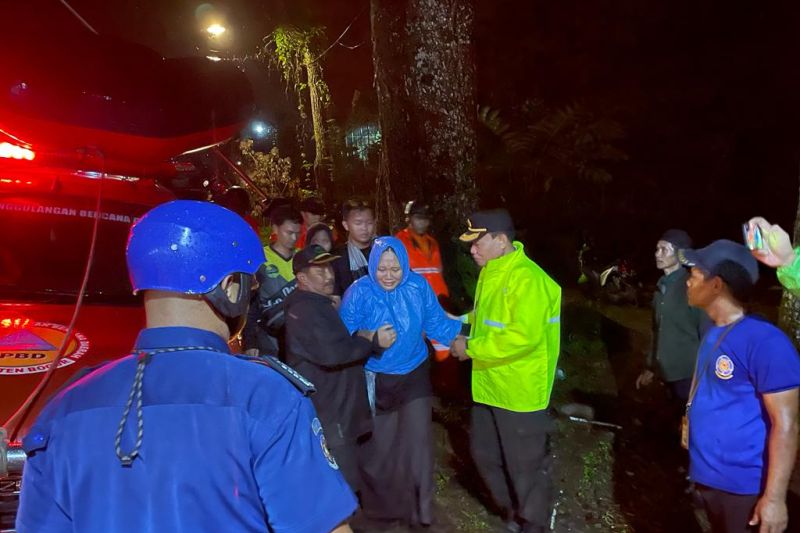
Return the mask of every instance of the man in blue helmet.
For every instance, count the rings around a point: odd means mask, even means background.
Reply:
[[[23,442],[28,458],[24,473],[17,524],[18,532],[244,532],[350,532],[346,522],[357,504],[325,445],[321,426],[307,395],[314,387],[275,360],[267,364],[231,356],[226,341],[241,331],[253,287],[253,276],[265,258],[255,232],[235,213],[205,202],[175,201],[154,208],[132,228],[126,252],[133,290],[143,292],[148,327],[141,331],[131,355],[104,365],[64,389],[50,401]]]

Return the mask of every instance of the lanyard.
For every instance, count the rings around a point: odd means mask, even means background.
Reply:
[[[699,387],[700,381],[700,377],[706,374],[707,371],[714,353],[719,347],[726,336],[744,317],[743,316],[728,325],[726,329],[721,333],[713,347],[708,354],[701,374],[698,374],[697,369],[700,360],[699,353],[696,361],[689,396],[686,405],[686,411],[688,412]]]

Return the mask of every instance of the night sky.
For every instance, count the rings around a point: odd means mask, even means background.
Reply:
[[[553,107],[575,103],[620,123],[626,134],[620,145],[630,159],[611,168],[613,179],[604,192],[620,207],[618,216],[606,221],[607,230],[619,234],[618,243],[635,227],[634,246],[651,253],[652,239],[667,226],[685,226],[701,242],[722,236],[739,239],[740,223],[753,214],[764,214],[790,227],[796,211],[800,170],[800,78],[798,68],[798,3],[652,1],[500,0],[478,3],[475,42],[479,104],[507,111],[529,98],[541,98]],[[247,55],[277,24],[325,25],[330,43],[355,19],[342,44],[356,49],[334,46],[324,58],[325,75],[333,97],[335,118],[346,122],[355,90],[371,93],[372,74],[368,0],[232,0],[204,5],[191,0],[152,0],[130,1],[73,0],[69,3],[100,32],[145,44],[165,56],[206,55],[209,44],[199,15],[210,9],[232,31],[226,54]],[[251,65],[248,69],[262,115],[279,124],[293,113],[278,77]],[[71,18],[58,1],[42,2],[38,14],[51,22]]]

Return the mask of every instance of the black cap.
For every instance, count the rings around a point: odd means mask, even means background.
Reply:
[[[318,215],[325,215],[325,207],[321,200],[312,196],[301,201],[299,205],[299,210],[302,212],[307,212]]]
[[[670,243],[677,249],[687,249],[692,247],[692,240],[688,233],[680,229],[668,229],[659,239]]]
[[[431,218],[430,206],[420,201],[409,201],[405,207],[405,215],[410,216],[414,215],[424,217]]]
[[[488,233],[501,232],[514,233],[514,226],[510,215],[506,209],[494,209],[493,210],[479,211],[472,214],[467,221],[468,228],[466,232],[459,237],[462,242],[471,242]]]
[[[329,263],[340,257],[326,252],[320,245],[310,245],[295,254],[292,261],[292,269],[295,274],[310,266],[317,266]]]
[[[729,261],[739,265],[748,273],[750,280],[754,285],[758,280],[759,276],[758,264],[750,250],[743,245],[732,241],[723,239],[715,241],[703,248],[695,250],[679,250],[678,259],[683,265],[697,267],[715,277],[722,262]]]

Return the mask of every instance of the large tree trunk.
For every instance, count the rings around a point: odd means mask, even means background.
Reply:
[[[325,202],[332,206],[332,187],[333,181],[332,164],[329,147],[329,141],[326,130],[322,99],[319,93],[318,85],[321,81],[321,77],[318,71],[319,67],[312,57],[310,50],[306,49],[304,55],[304,63],[307,75],[311,115],[315,150],[314,169],[315,182],[318,190]]]
[[[793,295],[788,291],[784,290],[780,306],[779,315],[779,325],[790,337],[794,341],[795,345],[800,346],[800,298]],[[800,243],[800,200],[798,200],[798,205],[793,232],[793,243]]]
[[[476,93],[474,60],[472,46],[474,18],[473,0],[371,0],[371,16],[375,85],[378,98],[382,141],[385,152],[385,178],[399,200],[421,199],[442,210],[450,227],[461,223],[478,202],[475,182],[476,146]]]

